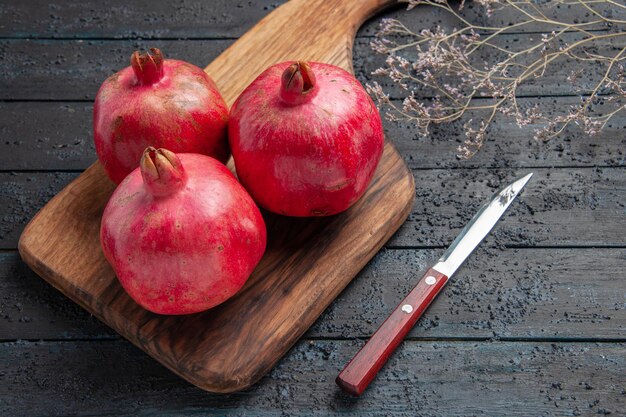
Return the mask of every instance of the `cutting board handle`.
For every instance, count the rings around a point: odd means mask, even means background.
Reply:
[[[352,72],[352,46],[357,30],[365,20],[388,6],[396,4],[398,0],[292,0],[276,9],[240,38],[208,66],[204,69],[214,79],[228,104],[231,105],[242,90],[264,70],[272,64],[288,60],[307,60],[332,63]]]

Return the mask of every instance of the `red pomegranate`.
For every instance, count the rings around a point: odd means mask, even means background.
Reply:
[[[153,312],[163,314],[184,314],[198,312],[216,306],[235,294],[243,285],[263,255],[266,244],[266,228],[259,210],[249,195],[225,166],[213,158],[198,154],[175,154],[169,151],[150,147],[143,154],[140,167],[132,172],[115,190],[103,213],[100,235],[103,252],[115,271],[120,282],[131,297],[140,305]]]
[[[239,179],[259,204],[272,212],[292,216],[320,216],[336,214],[347,209],[363,195],[372,178],[383,151],[384,141],[381,118],[372,100],[358,81],[349,73],[335,66],[314,62],[284,62],[268,68],[243,91],[232,107],[229,122],[229,139]]]
[[[229,154],[227,135],[228,108],[211,78],[200,68],[180,60],[164,59],[160,50],[152,48],[149,53],[142,54],[135,52],[131,57],[131,65],[108,78],[100,87],[94,103],[93,124],[96,152],[108,175],[114,182],[119,183],[138,165],[143,151],[147,146],[163,147],[175,152],[199,153],[211,156],[223,162],[227,161]]]

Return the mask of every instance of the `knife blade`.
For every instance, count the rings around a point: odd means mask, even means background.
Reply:
[[[490,232],[509,206],[534,174],[530,173],[498,191],[491,200],[481,207],[434,266],[427,270],[414,288],[397,307],[340,373],[335,381],[344,391],[357,396],[364,391],[390,356],[441,290],[450,278],[485,237]]]

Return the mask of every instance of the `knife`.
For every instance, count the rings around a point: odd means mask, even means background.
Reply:
[[[494,226],[533,174],[530,173],[497,192],[491,200],[482,207],[460,233],[437,263],[425,273],[418,283],[340,373],[335,382],[344,390],[353,395],[360,395],[367,387],[391,355],[447,282]]]

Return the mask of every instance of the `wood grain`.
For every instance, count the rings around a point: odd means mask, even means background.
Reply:
[[[207,62],[215,58],[225,49],[234,43],[232,39],[207,40],[203,39],[177,41],[173,40],[100,40],[84,41],[80,40],[0,39],[0,71],[3,75],[0,79],[0,100],[93,100],[103,79],[129,64],[129,57],[133,50],[150,47],[159,47],[167,57],[185,60],[201,67]],[[577,96],[589,93],[600,79],[602,72],[589,68],[585,68],[575,88],[564,79],[580,66],[569,57],[558,60],[555,69],[538,78],[529,79],[518,87],[519,96]],[[373,79],[379,82],[392,98],[403,98],[407,94],[387,77],[370,75],[372,71],[384,65],[385,56],[373,52],[370,45],[372,38],[357,38],[353,46],[352,39],[344,33],[338,33],[333,40],[337,55],[329,51],[315,55],[320,60],[332,60],[353,50],[361,57],[354,64],[355,73],[360,80]],[[266,56],[264,63],[271,62],[274,46],[289,49],[285,56],[310,56],[306,53],[298,55],[297,51],[305,50],[309,46],[319,46],[319,39],[309,36],[295,43],[291,39],[301,39],[291,32],[284,36],[263,30],[261,34],[267,36],[257,48]],[[216,76],[234,77],[245,75],[247,83],[255,78],[261,70],[249,75],[246,69],[250,64],[243,57],[237,62],[220,61],[223,67],[209,68],[209,72],[220,85],[229,82]],[[497,38],[497,44],[504,48],[518,49],[520,44],[529,41],[538,35],[523,34],[519,35],[503,35]],[[620,49],[624,46],[617,40],[598,41],[597,52],[611,56],[616,48]],[[560,37],[568,44],[579,39],[580,35],[566,33]],[[433,92],[420,88],[416,90],[420,97],[432,97]],[[490,53],[483,53],[479,60],[493,60],[497,58]],[[344,57],[342,66],[346,68],[352,67],[352,61]],[[333,13],[332,7],[327,5],[320,12]],[[416,57],[417,52],[408,51],[406,57],[412,59]],[[223,70],[231,65],[237,69],[230,74]],[[20,58],[29,55],[28,67]],[[478,92],[475,97],[487,98],[486,94]],[[251,54],[253,50],[245,50],[243,54]],[[56,79],[54,83],[49,82],[51,78]]]
[[[21,256],[33,269],[65,294],[176,373],[202,388],[217,392],[230,392],[245,388],[261,378],[296,341],[402,223],[411,210],[414,194],[413,176],[390,143],[386,143],[382,160],[367,192],[361,200],[345,213],[333,217],[316,219],[295,219],[266,215],[269,240],[265,257],[240,293],[223,305],[204,313],[181,317],[164,317],[149,313],[133,303],[120,286],[100,250],[98,235],[101,214],[113,187],[99,164],[95,163],[49,202],[27,226],[19,242]],[[312,1],[293,0],[265,18],[208,66],[206,70],[214,78],[228,103],[232,103],[241,90],[268,65],[287,59],[314,60],[332,63],[351,71],[351,44],[359,24],[389,1]],[[308,42],[293,42],[297,35],[307,32]]]
[[[623,168],[570,169],[541,169],[490,170],[486,169],[458,170],[438,170],[416,171],[416,200],[415,209],[403,227],[387,245],[393,247],[448,246],[458,234],[484,201],[488,200],[497,189],[511,179],[531,171],[535,173],[532,186],[527,189],[522,197],[503,217],[504,222],[484,240],[486,244],[503,244],[511,246],[625,246],[626,238],[614,230],[626,230],[626,217],[624,213],[624,196],[626,192],[626,179]],[[576,224],[576,230],[572,231],[572,224]]]
[[[106,2],[91,0],[52,3],[48,0],[31,0],[27,2],[0,2],[0,20],[4,21],[0,28],[0,38],[47,38],[58,39],[77,38],[86,40],[106,38],[117,39],[178,39],[235,38],[240,36],[270,10],[285,2],[285,0],[215,0],[208,2],[201,0],[181,0],[177,2],[151,1],[148,8],[144,1],[110,0]],[[405,5],[400,5],[384,13],[384,17],[401,19],[411,30],[432,29],[439,25],[447,27],[458,26],[458,19],[439,8],[423,5],[407,12]],[[525,17],[522,13],[506,8],[488,16],[482,7],[469,3],[457,13],[468,21],[483,26],[509,26]],[[586,15],[588,10],[581,7],[554,6],[542,8],[548,18],[573,22],[581,19],[581,12]],[[602,3],[596,3],[592,6],[597,13],[616,19],[626,20],[626,10]],[[545,28],[541,25],[526,24],[506,31],[510,33],[536,32]],[[364,34],[371,35],[376,30],[380,19],[364,23],[362,30]],[[606,30],[610,25],[600,23],[585,26],[586,30]]]
[[[486,239],[486,244],[528,247],[545,246],[557,247],[604,246],[626,246],[626,238],[622,232],[626,227],[626,218],[623,214],[624,195],[626,191],[626,178],[621,167],[604,168],[532,169],[535,174],[532,185],[516,205],[505,213],[505,220]],[[385,246],[396,248],[427,248],[448,246],[483,202],[490,198],[500,185],[532,170],[499,168],[495,169],[442,169],[414,170],[416,199],[408,219]],[[7,202],[0,206],[0,218],[8,220],[0,224],[0,249],[14,249],[23,227],[48,200],[79,174],[71,172],[31,173],[0,173],[0,199]],[[576,219],[575,233],[571,228],[572,219]]]
[[[412,340],[454,339],[545,340],[564,341],[597,340],[602,341],[619,340],[626,341],[626,309],[624,305],[623,272],[626,268],[626,249],[501,249],[481,245],[442,290],[437,300],[407,336]],[[303,337],[317,339],[323,338],[340,339],[369,337],[386,316],[415,284],[417,273],[435,262],[442,253],[442,249],[414,250],[381,250],[326,310]],[[59,340],[111,339],[119,336],[42,280],[23,263],[16,252],[0,253],[0,339]],[[596,267],[603,264],[603,273],[598,275]],[[594,281],[587,278],[596,275]]]
[[[0,37],[21,37],[98,39],[105,38],[121,39],[126,38],[233,38],[239,37],[278,4],[286,1],[266,0],[213,0],[209,2],[202,0],[158,1],[145,1],[109,0],[105,2],[97,0],[88,0],[52,3],[47,0],[32,0],[25,3],[6,1],[0,2],[0,19],[3,23],[0,27]]]
[[[533,139],[533,126],[517,127],[515,120],[502,119],[491,127],[489,139],[483,148],[471,160],[461,160],[455,157],[459,143],[465,139],[462,126],[464,121],[434,126],[429,137],[418,137],[412,122],[384,122],[387,136],[393,139],[393,143],[411,169],[463,168],[560,167],[623,166],[626,146],[626,136],[621,133],[626,124],[626,115],[618,113],[610,124],[592,138],[581,137],[578,128],[567,129],[563,136],[545,143]],[[0,102],[0,167],[5,170],[85,170],[96,158],[92,137],[91,119],[93,107],[91,102]],[[580,102],[579,97],[544,97],[540,98],[519,98],[518,103],[526,109],[538,105],[548,114],[555,114]],[[360,60],[356,60],[355,69],[360,65]],[[477,99],[473,103],[478,105],[481,100]],[[401,105],[401,101],[395,101],[395,105]]]
[[[225,396],[206,393],[179,379],[125,341],[83,342],[21,342],[0,344],[0,357],[4,361],[0,378],[0,414],[16,417],[49,416],[187,416],[227,415],[265,417],[276,416],[433,417],[504,416],[517,417],[540,416],[623,416],[625,398],[626,344],[610,343],[472,342],[438,341],[406,342],[362,397],[357,400],[343,393],[332,381],[340,368],[363,341],[302,340],[290,353],[262,382],[250,390]]]

